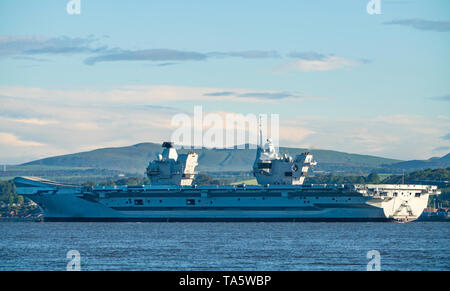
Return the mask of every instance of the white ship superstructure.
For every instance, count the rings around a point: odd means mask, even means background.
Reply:
[[[253,173],[260,185],[302,185],[307,175],[309,168],[317,164],[313,159],[312,155],[309,153],[305,153],[298,155],[294,158],[286,154],[281,155],[276,151],[271,139],[268,139],[264,148],[260,145],[257,150],[257,155],[253,167]]]
[[[157,159],[151,162],[150,163],[147,169],[147,175],[150,180],[152,185],[177,185],[186,186],[191,185],[196,174],[195,169],[197,165],[198,155],[192,151],[187,154],[179,155],[171,142],[164,142],[163,145],[164,150],[163,150],[162,154],[158,154]]]
[[[85,187],[60,183],[32,177],[17,177],[15,181],[18,193],[29,198],[38,204],[43,209],[45,221],[222,221],[226,222],[245,221],[409,221],[417,219],[422,213],[428,202],[429,196],[440,194],[436,186],[424,185],[303,185],[309,166],[314,165],[311,154],[307,153],[293,158],[287,155],[279,155],[269,141],[265,148],[259,147],[253,171],[260,185],[256,186],[243,185],[227,186],[206,186],[192,185],[197,163],[197,154],[178,155],[172,144],[164,143],[164,153],[146,169],[152,185],[124,186]]]

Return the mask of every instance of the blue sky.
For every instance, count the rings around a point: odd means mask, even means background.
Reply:
[[[63,154],[105,146],[119,146],[148,141],[160,142],[170,136],[169,119],[178,112],[192,112],[194,105],[202,105],[207,112],[258,113],[280,113],[280,145],[330,149],[402,159],[422,159],[447,154],[450,150],[449,130],[450,72],[450,1],[393,1],[381,0],[382,14],[369,15],[366,10],[367,0],[331,1],[127,1],[81,0],[81,15],[69,15],[66,11],[67,0],[0,0],[0,153],[0,163],[15,163],[57,154]]]

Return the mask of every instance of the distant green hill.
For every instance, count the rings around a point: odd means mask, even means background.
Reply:
[[[157,153],[161,152],[161,145],[153,143],[142,143],[136,145],[125,147],[99,149],[92,151],[52,157],[27,163],[22,166],[37,165],[48,166],[71,167],[105,169],[130,173],[143,174],[150,160],[154,159]],[[392,164],[401,161],[397,160],[384,158],[374,156],[353,154],[328,150],[310,150],[319,164],[314,170],[319,171],[346,172],[369,172],[384,165]],[[250,171],[256,155],[256,150],[246,149],[201,149],[195,150],[199,155],[199,164],[198,171],[218,172],[227,171]],[[307,151],[307,149],[295,148],[287,148],[281,147],[279,152],[294,155]],[[182,149],[178,151],[183,154],[189,150]]]
[[[106,169],[114,170],[131,173],[137,173],[142,174],[144,173],[149,161],[155,157],[156,153],[161,152],[161,145],[152,143],[144,143],[131,146],[114,148],[104,148],[91,151],[47,158],[23,164],[24,165],[34,165],[59,166],[89,168]]]
[[[389,169],[393,170],[397,169],[398,170],[404,169],[407,171],[415,171],[429,169],[434,169],[445,168],[450,167],[450,153],[440,158],[436,157],[426,160],[414,160],[395,163],[388,166]]]

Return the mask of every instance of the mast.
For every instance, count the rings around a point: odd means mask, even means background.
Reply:
[[[259,117],[259,146],[262,150],[263,147],[262,134],[262,127],[261,114]]]

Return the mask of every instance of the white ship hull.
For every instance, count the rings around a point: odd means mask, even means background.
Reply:
[[[94,187],[86,188],[62,184],[35,178],[15,178],[18,193],[34,201],[43,209],[45,221],[163,221],[174,222],[221,221],[225,222],[244,221],[291,221],[295,222],[306,221],[413,221],[421,215],[428,202],[429,195],[438,194],[436,186],[418,185],[354,185],[272,186],[268,187],[258,186],[190,186]]]

